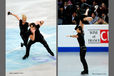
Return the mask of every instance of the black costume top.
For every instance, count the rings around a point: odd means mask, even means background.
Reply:
[[[19,22],[20,34],[25,34],[28,30],[28,22],[26,22],[23,26],[22,21],[20,18]]]
[[[85,46],[84,33],[83,32],[81,33],[76,34],[78,35],[77,41],[78,40],[80,47],[84,46],[83,47]]]
[[[33,41],[39,41],[43,40],[44,37],[43,36],[40,32],[39,27],[40,29],[40,25],[39,24],[34,27],[36,28],[35,35],[35,40]],[[29,28],[28,34],[31,35],[33,34],[31,32]]]
[[[43,35],[41,34],[39,29],[40,27],[39,23],[38,25],[36,25],[35,37],[35,41],[39,41],[43,39]]]

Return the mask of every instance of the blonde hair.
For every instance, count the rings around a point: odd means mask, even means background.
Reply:
[[[27,19],[27,16],[23,14],[22,15],[22,19]]]

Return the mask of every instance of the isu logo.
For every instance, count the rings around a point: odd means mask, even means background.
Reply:
[[[100,43],[108,43],[109,41],[109,31],[107,30],[100,30]]]

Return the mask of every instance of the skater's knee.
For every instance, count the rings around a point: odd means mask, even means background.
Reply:
[[[44,46],[47,47],[49,46],[45,43]]]
[[[31,45],[32,44],[27,44],[26,47],[26,49],[29,49]]]
[[[48,45],[46,41],[42,41],[44,42],[41,42],[46,48]]]

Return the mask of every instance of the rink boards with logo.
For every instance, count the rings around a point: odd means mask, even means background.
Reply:
[[[109,35],[108,25],[109,24],[105,24],[101,25],[84,25],[84,34],[85,42],[87,49],[88,52],[108,52]],[[75,38],[65,37],[68,35],[73,35],[77,34],[75,30],[74,29],[76,25],[59,25],[58,28],[58,52],[79,52],[79,48],[80,50],[79,45],[77,39]]]

